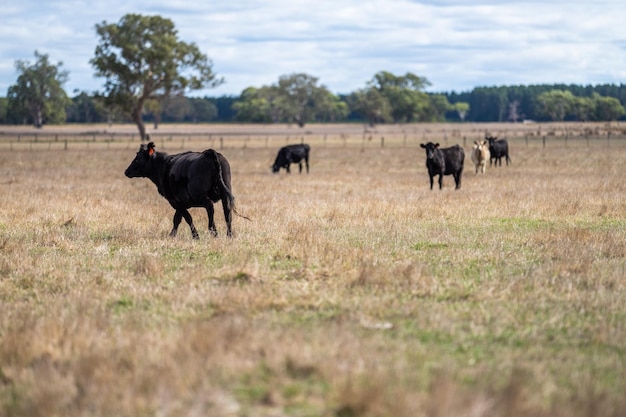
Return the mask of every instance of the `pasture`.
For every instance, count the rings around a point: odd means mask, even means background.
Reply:
[[[0,141],[0,416],[524,416],[616,416],[626,414],[626,142],[619,125],[467,125],[351,126],[238,126],[162,127],[152,137],[158,150],[170,153],[214,147],[230,161],[237,210],[252,221],[234,216],[232,239],[227,238],[220,206],[216,206],[217,239],[209,235],[205,210],[191,209],[201,239],[194,241],[184,221],[176,238],[168,237],[174,212],[147,178],[128,179],[122,174],[140,146],[133,127],[96,126],[76,137],[78,127],[47,127],[39,132],[4,129]],[[445,176],[442,190],[430,188],[421,142],[429,140],[464,146],[466,157],[461,189],[455,191],[452,176]],[[476,176],[469,155],[474,140],[506,130],[512,165],[490,168]],[[271,174],[270,167],[280,146],[303,141],[311,145],[311,173]]]

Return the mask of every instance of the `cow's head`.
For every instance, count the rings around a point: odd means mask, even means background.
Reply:
[[[487,142],[486,140],[482,140],[480,141],[474,141],[475,146],[473,147],[476,149],[482,150],[486,146]]]
[[[494,144],[492,143],[498,140],[498,138],[497,136],[485,135],[485,139],[490,145],[490,146]]]
[[[434,151],[440,146],[439,143],[435,143],[429,142],[425,144],[420,144],[420,147],[424,148],[426,152],[426,155],[427,159],[434,159]]]
[[[276,164],[273,164],[271,167],[273,173],[278,173],[280,169],[280,166]]]
[[[139,149],[134,160],[133,160],[125,171],[125,175],[130,178],[137,177],[143,177],[147,176],[151,159],[155,156],[155,146],[153,142],[149,142],[148,144],[141,144]]]

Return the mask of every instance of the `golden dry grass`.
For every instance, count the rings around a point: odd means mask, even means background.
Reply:
[[[184,222],[174,240],[168,237],[173,211],[148,179],[125,179],[123,171],[135,154],[137,142],[78,142],[65,150],[56,144],[3,141],[0,164],[0,416],[422,416],[617,416],[626,413],[626,272],[626,188],[623,171],[626,140],[551,137],[545,148],[537,136],[509,134],[513,164],[475,175],[468,156],[472,137],[503,127],[473,125],[467,133],[458,126],[425,125],[386,131],[339,133],[344,129],[313,126],[304,139],[312,145],[311,174],[271,175],[269,168],[278,146],[286,142],[285,131],[226,138],[222,152],[230,161],[239,212],[252,218],[251,222],[235,217],[233,239],[227,239],[220,209],[215,216],[220,237],[211,239],[204,210],[191,210],[201,238],[194,242]],[[444,177],[444,190],[429,191],[423,152],[417,143],[437,136],[442,143],[460,143],[467,135],[466,166],[461,190],[454,191],[452,177]],[[204,150],[208,140],[163,136],[156,141],[161,151]]]

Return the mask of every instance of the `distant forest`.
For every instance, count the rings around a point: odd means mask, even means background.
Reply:
[[[445,112],[445,121],[454,122],[462,122],[458,111],[453,108],[456,103],[467,103],[469,108],[464,118],[464,122],[520,122],[524,120],[543,121],[553,121],[551,115],[546,112],[545,105],[538,99],[542,94],[558,91],[568,91],[576,98],[592,99],[594,95],[616,98],[622,106],[626,107],[626,85],[607,84],[591,86],[556,84],[541,84],[543,85],[484,87],[477,87],[468,92],[457,93],[453,92],[435,93],[446,97],[451,108]],[[233,104],[241,100],[241,96],[222,96],[203,98],[215,107],[215,118],[207,121],[222,122],[230,122],[237,121],[237,111],[233,108]],[[338,95],[340,100],[348,104],[350,111],[346,117],[338,122],[364,122],[365,118],[359,111],[350,107],[350,95]],[[162,122],[177,122],[182,121],[174,115],[164,113]],[[581,119],[571,110],[563,116],[563,120],[572,121]],[[626,116],[623,114],[615,119],[623,120]],[[193,121],[189,116],[183,121]]]
[[[365,96],[371,92],[365,89],[349,94],[331,95],[331,110],[310,112],[301,123],[347,122],[376,124],[385,123],[426,122],[520,122],[525,120],[544,121],[592,121],[625,120],[626,84],[586,85],[545,84],[545,85],[478,87],[466,92],[418,93],[428,98],[419,106],[420,112],[407,113],[398,108],[399,99],[389,95],[389,117],[368,115]],[[268,87],[255,88],[251,87],[238,96],[200,97],[174,96],[163,100],[156,106],[147,106],[142,117],[146,123],[272,123],[276,122],[299,123],[291,116],[282,118],[270,116],[271,110],[254,108]],[[48,120],[48,124],[69,123],[95,123],[128,122],[126,117],[106,108],[98,97],[82,92],[69,99],[65,107],[65,120]],[[12,111],[9,100],[0,97],[0,124],[29,124],[33,121],[24,113]],[[375,114],[380,115],[381,111],[376,107]]]
[[[453,108],[456,103],[466,103],[470,106],[464,119],[465,122],[520,122],[524,120],[533,120],[539,122],[553,121],[553,117],[546,111],[545,106],[538,98],[543,94],[558,91],[570,92],[574,98],[591,99],[596,96],[617,98],[622,107],[626,106],[626,84],[607,84],[591,86],[556,84],[541,84],[524,86],[478,87],[468,92],[459,93],[453,92],[435,93],[445,97],[450,105],[450,109],[445,112],[444,121],[453,122],[462,122],[458,111]],[[161,122],[220,122],[225,123],[242,121],[237,118],[237,111],[232,105],[241,100],[241,96],[220,96],[193,100],[204,100],[215,107],[214,116],[195,121],[190,115],[181,120],[180,115],[167,111],[163,113]],[[366,118],[356,109],[351,105],[350,94],[338,94],[339,101],[346,103],[350,110],[344,118],[334,121],[339,122],[365,122]],[[563,120],[568,121],[582,120],[580,116],[572,109],[563,115]],[[589,117],[585,120],[612,120],[611,114],[606,117],[600,114],[595,117]],[[626,115],[622,114],[612,119],[624,120]],[[575,108],[575,104],[569,103],[568,107]],[[152,121],[154,117],[148,116],[146,120]],[[70,120],[74,122],[80,122],[80,120]]]
[[[552,92],[570,92],[574,99],[574,103],[568,102],[561,120],[570,121],[582,120],[623,120],[626,116],[622,110],[626,103],[626,84],[586,85],[545,84],[524,86],[477,87],[468,92],[426,93],[430,96],[444,96],[450,104],[442,119],[421,121],[437,121],[462,122],[461,117],[454,105],[458,103],[467,103],[469,109],[464,116],[464,122],[520,122],[525,120],[542,121],[552,121],[556,118],[547,111],[545,103],[539,100],[542,95],[548,95]],[[238,114],[235,103],[242,102],[242,96],[221,96],[217,97],[191,98],[179,101],[179,105],[173,104],[165,107],[158,122],[171,123],[190,122],[188,123],[212,122],[216,123],[245,122]],[[590,115],[583,118],[574,110],[579,99],[590,100],[595,96],[615,98],[623,108],[614,113]],[[350,94],[339,94],[338,99],[349,109],[344,117],[327,120],[317,120],[317,122],[367,122],[367,118],[355,107]],[[86,123],[85,117],[97,118],[101,122],[106,121],[106,114],[82,113],[75,97],[72,108],[68,109],[68,123]],[[145,122],[154,122],[154,115],[149,113],[144,116]]]
[[[457,103],[467,103],[469,108],[463,122],[517,122],[525,120],[542,121],[553,121],[551,115],[546,111],[545,106],[539,99],[541,95],[556,91],[564,91],[569,92],[576,98],[592,99],[594,95],[616,98],[622,106],[626,108],[626,85],[607,84],[591,86],[556,84],[541,84],[543,85],[484,87],[477,87],[468,92],[458,93],[454,92],[426,93],[430,95],[443,95],[451,106],[445,113],[445,121],[454,122],[462,122],[458,111],[454,108]],[[235,121],[237,113],[233,108],[233,104],[241,99],[237,96],[224,96],[216,98],[205,98],[216,107],[217,113],[215,121],[224,122]],[[350,95],[339,95],[339,99],[349,105],[350,111],[343,121],[350,122],[364,122],[365,118],[359,111],[350,107]],[[572,110],[564,115],[563,120],[570,121],[579,120],[578,116]],[[626,114],[622,114],[615,119],[624,120]],[[572,103],[568,107],[575,107]],[[176,121],[164,118],[163,120]]]
[[[622,106],[626,106],[626,85],[607,84],[591,86],[557,84],[547,85],[543,85],[488,87],[478,87],[469,92],[459,93],[443,93],[451,104],[462,102],[468,102],[470,109],[464,120],[474,122],[500,122],[529,120],[542,121],[552,121],[553,117],[546,110],[546,105],[540,101],[540,97],[555,91],[570,92],[575,100],[569,103],[569,112],[566,108],[563,120],[578,120],[582,119],[576,114],[577,101],[579,104],[598,96],[616,98]],[[460,119],[455,112],[446,112],[446,119],[451,121]],[[623,119],[625,114],[621,114],[617,119]]]

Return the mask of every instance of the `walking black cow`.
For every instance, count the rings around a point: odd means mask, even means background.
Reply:
[[[285,168],[288,174],[290,171],[290,163],[299,163],[299,172],[302,173],[302,161],[305,160],[307,175],[309,172],[309,160],[310,146],[307,144],[295,144],[282,147],[278,152],[276,159],[272,167],[272,173],[278,173],[281,168]]]
[[[494,166],[498,166],[498,162],[501,167],[501,161],[502,157],[505,157],[507,167],[511,160],[509,154],[508,143],[506,139],[498,139],[497,136],[490,136],[488,135],[484,138],[489,142],[490,160],[490,165],[494,164]]]
[[[188,224],[194,239],[200,238],[188,209],[192,207],[204,207],[208,213],[209,230],[213,236],[217,236],[217,230],[214,221],[214,208],[213,203],[222,200],[223,209],[227,227],[227,235],[232,236],[231,222],[234,209],[234,197],[231,191],[231,178],[230,165],[225,157],[211,148],[202,152],[188,152],[172,155],[155,151],[154,143],[141,144],[135,158],[125,171],[125,175],[130,178],[137,177],[149,178],[157,187],[159,193],[168,200],[171,205],[176,211],[173,218],[173,228],[169,234],[174,237],[183,217]]]
[[[426,150],[426,165],[430,179],[430,189],[433,190],[433,180],[435,175],[439,175],[438,183],[440,189],[442,189],[443,175],[453,175],[456,185],[455,189],[461,188],[461,180],[464,164],[464,158],[465,154],[463,148],[457,145],[447,148],[440,148],[438,143],[429,142],[424,144],[419,145]]]

